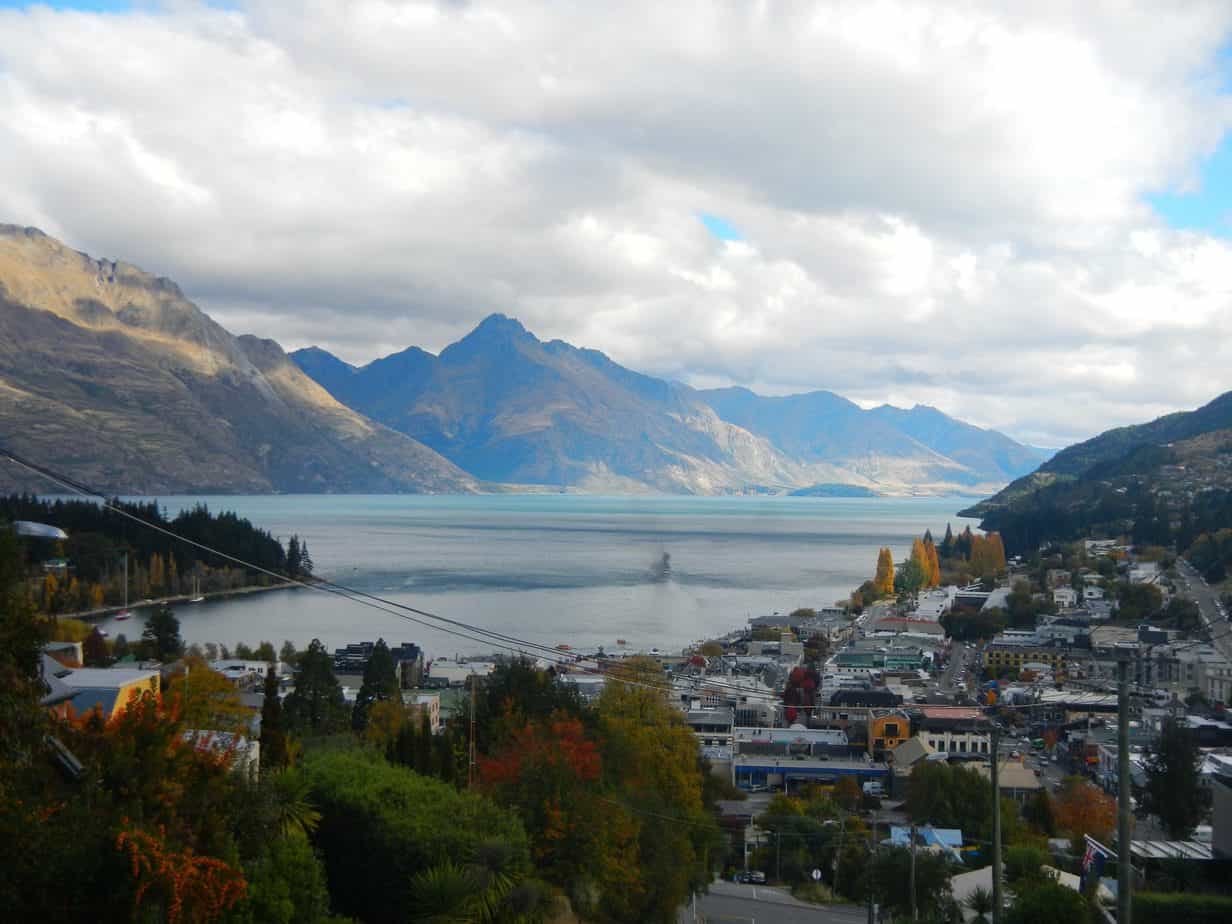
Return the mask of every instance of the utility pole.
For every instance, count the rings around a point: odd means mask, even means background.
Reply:
[[[775,833],[776,843],[776,880],[781,881],[781,831],[776,829]]]
[[[473,674],[470,677],[471,685],[468,756],[468,789],[474,790],[476,780],[477,760],[476,731],[476,696],[477,676]]]
[[[992,918],[993,924],[1000,924],[1002,913],[1002,870],[1000,800],[999,795],[999,754],[1000,726],[994,723],[991,733],[991,767],[990,772],[992,788],[993,827],[992,861],[992,881],[993,901]]]
[[[833,865],[833,892],[837,895],[839,892],[839,880],[840,858],[845,840],[845,830],[846,812],[843,812],[840,822],[840,830],[837,849],[836,847]]]
[[[913,823],[910,827],[910,876],[909,881],[911,909],[911,918],[913,922],[918,920],[916,889],[916,828]]]
[[[1131,784],[1129,758],[1129,703],[1128,660],[1122,655],[1118,663],[1118,861],[1117,924],[1130,924],[1132,911],[1131,891],[1132,883],[1131,818]]]
[[[868,891],[867,924],[876,924],[875,917],[874,888],[875,882],[874,877],[870,874]],[[875,808],[872,813],[872,833],[870,873],[874,870],[878,844],[877,837],[877,812]]]

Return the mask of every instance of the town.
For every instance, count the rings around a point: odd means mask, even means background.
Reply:
[[[40,655],[41,706],[64,721],[94,714],[114,724],[146,694],[185,692],[181,705],[197,724],[182,735],[198,751],[224,755],[233,772],[256,782],[269,768],[288,764],[287,739],[299,735],[307,753],[350,732],[397,763],[457,787],[503,792],[493,781],[544,768],[496,769],[502,736],[521,754],[542,746],[554,752],[632,689],[662,704],[664,728],[687,730],[717,840],[689,885],[685,912],[715,919],[757,910],[775,920],[914,919],[1035,921],[1024,909],[1042,909],[1054,920],[1078,920],[1089,911],[1113,918],[1131,894],[1137,920],[1211,919],[1232,910],[1222,882],[1232,856],[1232,665],[1226,604],[1191,565],[1164,550],[1099,539],[1052,546],[1006,560],[997,536],[954,535],[937,544],[927,533],[898,567],[883,548],[873,577],[843,602],[753,617],[746,627],[675,652],[533,646],[477,658],[431,659],[413,642],[360,641],[329,652],[319,645],[184,646],[176,617],[164,607],[133,646],[90,631],[82,640],[45,642]],[[71,748],[59,745],[59,758],[70,775],[82,770]],[[668,818],[684,808],[663,797]]]

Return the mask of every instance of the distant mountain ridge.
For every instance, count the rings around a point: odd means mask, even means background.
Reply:
[[[0,439],[7,447],[105,491],[130,494],[244,492],[464,492],[477,490],[476,480],[428,448],[345,407],[300,370],[274,341],[230,334],[187,299],[174,283],[122,262],[93,259],[32,228],[0,224]],[[21,476],[13,465],[0,467],[0,488],[49,492],[51,484]]]
[[[786,397],[764,397],[742,388],[699,390],[624,368],[599,351],[579,348],[559,340],[542,342],[514,319],[494,313],[437,357],[414,346],[357,368],[316,347],[293,352],[290,358],[342,403],[425,444],[481,480],[495,483],[613,491],[669,491],[695,493],[835,493],[844,485],[874,493],[984,493],[1032,469],[1042,456],[1001,434],[971,426],[927,407],[865,409],[825,390]]]
[[[1014,481],[991,497],[964,511],[962,515],[986,517],[1001,511],[1010,511],[1044,503],[1074,505],[1087,493],[1084,489],[1089,482],[1105,482],[1130,476],[1147,476],[1179,460],[1192,462],[1222,450],[1226,442],[1219,439],[1198,439],[1232,430],[1232,392],[1227,392],[1194,411],[1172,413],[1147,423],[1112,429],[1062,450],[1034,471]]]

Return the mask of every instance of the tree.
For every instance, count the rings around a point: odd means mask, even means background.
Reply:
[[[906,597],[915,597],[921,588],[925,586],[926,576],[921,561],[913,557],[899,566],[895,579],[894,589],[900,598],[900,603],[905,602]]]
[[[182,663],[182,668],[167,679],[167,696],[177,709],[186,729],[224,731],[244,734],[248,731],[250,712],[243,705],[237,690],[228,679],[210,668],[203,658],[196,656],[187,656]]]
[[[1084,836],[1088,835],[1100,841],[1107,841],[1117,824],[1117,807],[1114,799],[1080,777],[1071,777],[1066,779],[1059,795],[1053,802],[1054,816],[1058,830],[1068,832],[1077,847],[1083,843]]]
[[[260,743],[260,762],[262,775],[284,768],[288,763],[288,747],[278,679],[273,664],[269,664],[264,679]]]
[[[881,905],[893,914],[909,916],[912,905],[910,868],[912,863],[911,851],[903,846],[878,851],[869,867],[870,883]],[[926,920],[941,917],[948,897],[951,872],[950,863],[943,855],[917,850],[915,860],[915,901],[920,913]]]
[[[1176,720],[1169,718],[1164,721],[1159,734],[1149,747],[1144,761],[1145,785],[1135,790],[1139,803],[1135,813],[1140,817],[1153,814],[1157,816],[1172,840],[1182,840],[1188,837],[1203,818],[1207,808],[1207,792],[1201,783],[1200,773],[1203,757],[1193,734]]]
[[[983,887],[976,887],[964,901],[965,906],[976,915],[972,924],[988,924],[989,918],[993,909],[993,896],[991,891]]]
[[[1016,891],[1014,903],[1003,919],[1009,924],[1084,924],[1092,918],[1085,898],[1078,892],[1048,879]]]
[[[480,761],[480,777],[485,790],[494,796],[499,804],[516,806],[531,838],[536,869],[553,881],[568,885],[598,864],[605,845],[595,839],[596,832],[589,819],[601,807],[594,797],[602,769],[598,748],[587,736],[580,720],[563,716],[547,723],[526,723],[498,752]],[[432,740],[421,730],[420,739]]]
[[[529,843],[524,829],[516,814],[480,794],[459,792],[450,786],[389,763],[375,753],[352,749],[312,751],[305,761],[305,771],[322,818],[313,838],[324,859],[334,911],[374,924],[402,924],[417,906],[412,877],[447,858],[458,864],[483,863],[485,854],[500,842],[501,868],[518,881],[530,871]]]
[[[289,731],[327,734],[342,730],[347,724],[348,712],[341,688],[334,673],[332,658],[318,639],[313,639],[308,648],[301,656],[295,687],[283,702],[283,709]]]
[[[293,668],[297,665],[298,655],[294,643],[290,640],[285,640],[279,652],[279,660],[289,668]]]
[[[300,547],[300,543],[298,535],[293,534],[288,543],[286,555],[286,564],[285,569],[287,574],[290,578],[295,579],[299,577],[301,573],[302,561],[302,555]]]
[[[927,560],[929,582],[928,586],[932,587],[936,587],[940,585],[941,577],[940,565],[937,548],[929,538],[924,544]]]
[[[300,570],[301,576],[308,577],[312,576],[315,565],[308,549],[306,541],[301,540],[300,561]]]
[[[112,663],[105,639],[97,627],[92,630],[83,643],[83,660],[86,667],[105,667]]]
[[[1046,789],[1041,788],[1026,800],[1022,812],[1025,821],[1041,834],[1050,837],[1055,835],[1056,827],[1051,796]]]
[[[121,660],[130,655],[130,647],[125,633],[120,633],[115,637],[112,654],[116,661]]]
[[[894,594],[895,576],[895,571],[890,548],[880,548],[876,571],[873,583],[877,592],[884,597]]]
[[[939,548],[940,558],[947,559],[953,556],[955,551],[955,540],[951,526],[947,521],[947,523],[945,535]]]
[[[362,731],[367,725],[369,712],[374,702],[397,699],[401,696],[396,666],[386,643],[381,637],[375,644],[371,655],[366,663],[361,686],[357,695],[352,715],[352,725],[354,729]]]
[[[150,647],[152,656],[159,661],[173,660],[182,654],[184,647],[180,634],[180,624],[170,607],[164,605],[157,608],[147,622],[142,635],[143,641]]]
[[[848,811],[855,811],[860,807],[862,794],[859,785],[853,776],[843,775],[836,783],[833,796],[836,803]]]

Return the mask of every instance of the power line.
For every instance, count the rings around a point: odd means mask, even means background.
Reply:
[[[97,499],[101,506],[149,529],[241,566],[296,586],[326,592],[433,630],[485,645],[491,645],[524,656],[528,649],[541,652],[540,657],[556,666],[613,679],[619,682],[670,694],[676,691],[671,684],[655,684],[618,676],[618,672],[590,669],[575,659],[567,659],[555,648],[446,617],[325,579],[319,579],[309,582],[290,577],[222,551],[149,521],[109,501],[106,494],[19,455],[0,445],[0,456],[77,494]],[[726,685],[728,689],[748,694],[750,690],[734,685]],[[724,686],[719,682],[708,682],[713,686]],[[437,625],[424,620],[432,620],[443,625]]]

